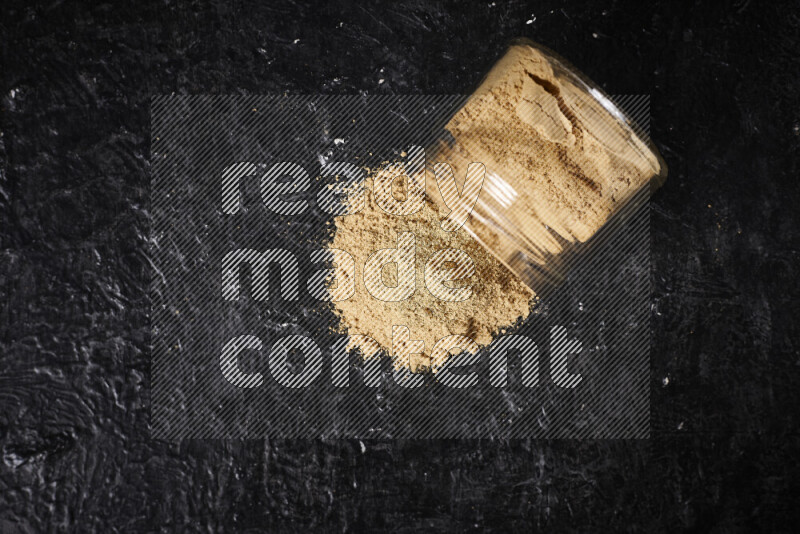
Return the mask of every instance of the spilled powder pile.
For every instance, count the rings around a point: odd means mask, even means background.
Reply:
[[[440,225],[447,212],[440,212],[440,208],[428,201],[416,214],[397,216],[388,214],[377,205],[372,188],[372,178],[365,180],[365,207],[357,213],[336,217],[336,234],[328,247],[346,251],[352,255],[356,266],[355,294],[348,299],[332,303],[345,331],[350,335],[362,334],[372,337],[388,354],[392,351],[392,325],[405,325],[410,329],[411,340],[423,340],[425,349],[423,354],[411,356],[409,365],[412,370],[430,366],[431,349],[441,338],[454,334],[467,336],[481,346],[488,345],[498,331],[529,315],[534,293],[462,229],[455,232],[445,232]],[[371,254],[378,250],[397,247],[398,234],[411,231],[416,237],[416,290],[409,299],[397,302],[385,302],[377,299],[368,292],[363,281],[364,265]],[[450,302],[437,299],[426,287],[424,275],[425,264],[436,251],[447,248],[460,250],[468,254],[474,265],[474,274],[464,282],[472,287],[472,297],[462,302]],[[397,283],[396,266],[389,264],[383,270],[384,281],[390,286]],[[465,284],[453,281],[454,288]]]

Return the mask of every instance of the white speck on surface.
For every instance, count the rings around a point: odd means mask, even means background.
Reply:
[[[293,42],[294,44],[298,44],[300,41],[299,37],[297,40],[296,38]]]
[[[21,456],[13,452],[5,452],[3,456],[3,461],[6,466],[10,468],[15,469],[25,463],[25,459]]]
[[[593,38],[597,39],[598,38],[598,34],[595,32],[592,33]]]
[[[383,84],[385,80],[382,78],[378,80],[378,84]]]
[[[363,455],[366,451],[366,447],[363,441],[359,441],[359,443],[361,450],[361,451]]]
[[[334,140],[334,144],[337,146],[345,143],[345,140],[342,138],[335,138]]]
[[[664,377],[662,380],[662,386],[666,387],[667,386],[668,386],[670,382],[669,377]]]

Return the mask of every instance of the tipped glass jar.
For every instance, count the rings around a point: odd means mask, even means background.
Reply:
[[[589,240],[613,217],[618,216],[633,199],[645,197],[665,180],[667,172],[665,163],[647,136],[601,89],[552,51],[529,40],[516,40],[488,73],[478,88],[446,124],[444,135],[428,150],[428,162],[449,162],[462,191],[470,163],[483,163],[485,170],[483,186],[465,229],[536,292],[563,281],[573,252]],[[431,179],[426,191],[433,202],[443,202],[441,194]]]

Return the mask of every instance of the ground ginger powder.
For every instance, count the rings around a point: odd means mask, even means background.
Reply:
[[[411,357],[410,368],[430,365],[430,350],[440,338],[453,334],[468,336],[480,346],[489,345],[494,335],[530,315],[534,292],[498,258],[508,259],[490,226],[477,221],[476,213],[489,220],[498,209],[514,230],[525,232],[544,258],[558,258],[570,244],[588,241],[637,191],[666,176],[664,164],[647,143],[618,121],[612,104],[600,92],[593,92],[577,78],[558,74],[559,65],[536,47],[518,43],[492,69],[478,89],[444,127],[451,137],[429,151],[434,160],[450,164],[459,188],[463,188],[468,165],[476,161],[485,165],[486,177],[475,210],[466,225],[492,252],[476,241],[464,227],[450,234],[439,226],[448,213],[434,178],[427,173],[425,208],[412,215],[399,217],[386,214],[375,202],[370,179],[366,184],[366,206],[358,213],[337,217],[331,248],[346,250],[356,259],[356,295],[333,304],[343,332],[370,336],[391,354],[393,325],[406,325],[413,339],[424,341],[425,353]],[[394,248],[401,231],[416,234],[416,290],[411,298],[397,302],[382,302],[371,295],[359,280],[368,257],[378,249]],[[475,263],[475,273],[468,282],[474,290],[471,298],[462,302],[440,301],[425,288],[423,270],[428,256],[443,248],[463,249]]]
[[[537,243],[553,255],[561,254],[565,243],[586,242],[637,192],[653,183],[660,185],[666,174],[665,166],[651,146],[619,121],[616,108],[604,95],[584,85],[580,79],[557,74],[558,67],[542,50],[521,43],[511,47],[465,104],[445,126],[454,142],[440,144],[437,159],[450,163],[457,177],[463,176],[469,162],[482,162],[489,173],[495,173],[513,188],[513,206],[504,213],[520,229],[544,227],[555,232],[559,238],[550,240],[542,234]],[[492,194],[485,184],[483,197]],[[429,193],[438,193],[429,187]]]
[[[424,341],[425,352],[421,354],[411,355],[409,365],[412,370],[430,367],[431,350],[441,338],[454,334],[467,336],[479,346],[487,346],[498,332],[530,314],[534,293],[467,233],[463,228],[455,232],[446,232],[440,226],[447,212],[428,200],[422,209],[414,214],[398,216],[388,214],[376,203],[372,188],[372,179],[368,177],[364,184],[365,206],[360,212],[335,217],[335,234],[328,247],[346,251],[355,259],[356,271],[355,294],[348,299],[334,302],[334,309],[340,320],[340,330],[351,335],[361,334],[373,338],[387,353],[391,353],[393,324],[409,327],[412,339]],[[398,234],[411,231],[416,237],[416,290],[409,299],[396,302],[385,302],[377,299],[368,292],[362,280],[364,266],[369,256],[377,250],[396,247]],[[474,263],[474,275],[464,282],[472,287],[472,297],[465,301],[451,302],[437,299],[425,286],[424,271],[426,262],[436,251],[449,248],[464,251]],[[390,264],[382,272],[388,286],[396,282],[396,268]]]

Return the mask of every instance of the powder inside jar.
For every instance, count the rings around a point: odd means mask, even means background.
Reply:
[[[585,242],[630,198],[654,179],[661,180],[664,176],[663,164],[650,146],[620,121],[621,113],[602,93],[585,85],[577,78],[559,73],[560,66],[539,49],[526,45],[514,45],[493,68],[480,86],[446,126],[455,141],[439,145],[437,158],[452,164],[456,176],[463,176],[469,163],[480,162],[502,182],[513,205],[503,213],[517,229],[544,226],[559,235],[557,240],[539,239],[537,243],[553,255],[561,254],[564,243]],[[438,192],[429,186],[428,191],[435,199]],[[484,187],[483,198],[493,193]]]

